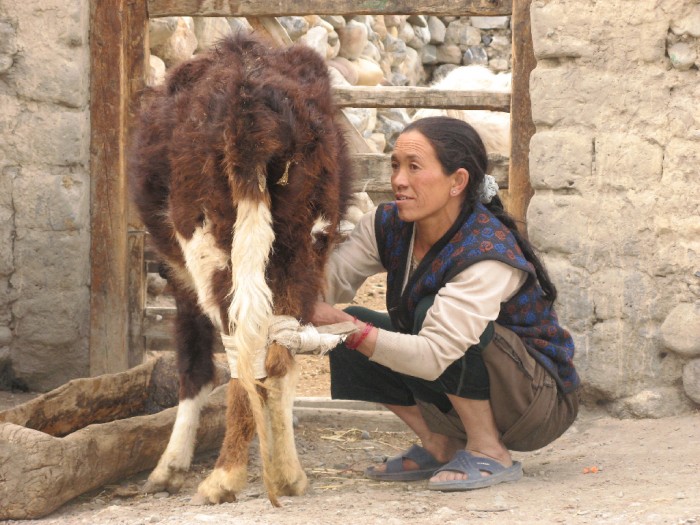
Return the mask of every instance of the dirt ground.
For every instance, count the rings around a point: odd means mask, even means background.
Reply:
[[[513,454],[523,464],[525,475],[521,481],[465,493],[441,493],[426,490],[426,482],[380,483],[363,478],[363,469],[408,447],[414,440],[412,434],[393,424],[390,429],[360,415],[353,419],[329,416],[325,419],[300,417],[295,433],[300,458],[310,480],[310,489],[305,496],[282,498],[282,508],[272,508],[262,487],[257,451],[253,445],[248,487],[236,502],[214,506],[192,506],[189,501],[199,483],[214,466],[216,452],[196,457],[189,479],[180,494],[143,495],[139,490],[148,475],[147,471],[77,498],[38,522],[48,524],[84,524],[135,525],[158,524],[187,525],[200,523],[294,525],[346,523],[381,524],[536,524],[576,523],[615,524],[700,524],[700,413],[655,420],[618,420],[584,407],[578,420],[560,439],[539,451]],[[328,397],[328,360],[314,356],[301,356],[302,375],[298,395],[305,397]],[[366,286],[363,304],[381,307],[384,298],[378,284],[371,281]],[[27,395],[0,393],[0,409],[24,400]]]

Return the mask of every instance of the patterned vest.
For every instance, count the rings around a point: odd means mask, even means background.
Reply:
[[[375,228],[381,261],[387,272],[387,308],[393,324],[401,332],[410,333],[415,307],[422,298],[434,294],[456,275],[472,264],[484,260],[497,260],[528,273],[529,277],[519,291],[508,301],[502,304],[497,323],[518,334],[532,356],[548,370],[564,393],[569,393],[579,386],[579,378],[573,365],[574,345],[570,333],[559,325],[555,311],[549,302],[542,298],[543,292],[537,281],[533,265],[526,260],[512,232],[480,203],[467,217],[464,213],[443,237],[431,248],[410,277],[404,291],[402,285],[404,281],[413,229],[413,224],[404,222],[399,218],[395,203],[387,203],[379,206],[375,218]]]

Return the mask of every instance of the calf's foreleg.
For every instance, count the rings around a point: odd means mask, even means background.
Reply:
[[[184,475],[189,470],[195,446],[195,441],[202,407],[204,406],[213,387],[215,370],[212,358],[212,350],[214,330],[211,321],[199,310],[194,297],[176,293],[176,299],[178,308],[176,320],[177,342],[177,359],[180,385],[178,411],[169,442],[156,467],[150,475],[143,489],[147,492],[178,492],[184,482]]]

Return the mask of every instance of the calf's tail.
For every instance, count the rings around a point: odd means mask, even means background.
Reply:
[[[260,198],[250,198],[250,194],[237,201],[237,216],[233,229],[233,239],[231,251],[232,285],[232,299],[228,310],[229,332],[225,346],[228,355],[232,346],[237,354],[236,362],[240,384],[247,392],[258,435],[264,482],[271,502],[274,506],[279,506],[270,473],[268,428],[261,397],[258,391],[259,379],[265,377],[264,360],[269,325],[273,312],[272,293],[265,278],[266,270],[274,238],[269,192],[261,185]]]

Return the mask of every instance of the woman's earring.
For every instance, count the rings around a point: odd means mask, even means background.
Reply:
[[[450,193],[450,194],[454,196],[457,193],[456,190],[452,189]]]

